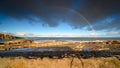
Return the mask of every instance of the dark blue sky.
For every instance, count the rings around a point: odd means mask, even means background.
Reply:
[[[84,37],[120,37],[120,7],[120,1],[118,0],[0,0],[0,32],[10,33],[10,34],[18,36],[38,36],[61,37]]]

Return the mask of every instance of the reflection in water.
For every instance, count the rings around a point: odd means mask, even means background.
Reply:
[[[89,48],[85,47],[83,47],[82,51],[89,51]]]
[[[38,52],[51,51],[72,51],[72,49],[68,47],[43,47],[39,48],[26,48],[14,49],[8,51],[10,52]]]

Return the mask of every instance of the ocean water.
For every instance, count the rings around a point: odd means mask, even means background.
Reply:
[[[30,40],[34,40],[36,42],[44,42],[48,41],[46,42],[57,41],[68,41],[75,42],[88,41],[99,41],[112,40],[120,40],[120,37],[25,37],[22,39]],[[0,40],[0,43],[8,41],[9,40]]]
[[[112,40],[120,40],[120,38],[110,37],[104,38],[106,37],[98,37],[100,38],[96,37],[30,37],[32,38],[28,37],[30,38],[24,38],[27,39],[33,40],[37,42],[51,41],[69,41],[74,42],[87,41],[99,41]]]

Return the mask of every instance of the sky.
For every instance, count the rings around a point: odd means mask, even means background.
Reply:
[[[17,36],[26,37],[120,37],[120,0],[0,0],[0,33],[6,33]]]

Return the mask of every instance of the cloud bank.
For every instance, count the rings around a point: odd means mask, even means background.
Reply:
[[[106,29],[111,30],[109,29],[116,30],[116,29],[119,30],[120,28],[120,0],[0,0],[0,13],[6,14],[5,15],[19,20],[26,19],[30,21],[35,23],[36,19],[33,17],[35,17],[40,20],[42,20],[42,24],[45,25],[47,25],[51,27],[57,27],[59,25],[59,21],[61,21],[68,24],[74,28],[83,28],[88,27],[85,29],[90,30],[91,28],[90,29],[89,24],[92,25],[95,30],[102,30]],[[111,20],[112,19],[114,20]]]

